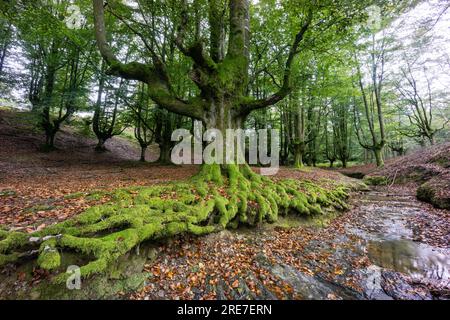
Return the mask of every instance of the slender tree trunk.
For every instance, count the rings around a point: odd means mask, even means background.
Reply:
[[[140,161],[142,162],[146,162],[146,154],[147,146],[141,146],[141,152]]]
[[[433,146],[435,143],[434,134],[431,134],[429,137],[429,141],[431,146]]]
[[[11,43],[11,34],[12,26],[10,23],[6,31],[6,38],[4,43],[0,51],[0,76],[2,75],[4,66],[5,59],[8,52],[8,49]]]

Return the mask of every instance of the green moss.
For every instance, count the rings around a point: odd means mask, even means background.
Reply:
[[[64,199],[77,199],[85,197],[88,194],[85,192],[75,192],[77,193],[72,193],[64,196]]]
[[[363,180],[363,181],[365,184],[374,186],[387,185],[389,182],[388,178],[384,176],[366,176]]]
[[[3,255],[5,254],[0,254],[0,266],[3,266],[9,263],[12,263],[18,260],[19,256],[17,253],[12,253],[14,254]]]
[[[218,87],[219,90],[231,92],[234,91],[235,85],[239,86],[240,82],[248,76],[244,73],[246,62],[246,57],[226,57],[219,66],[217,72],[217,79],[210,79],[216,83],[212,83],[212,85]]]
[[[28,242],[29,236],[23,233],[17,232],[9,232],[2,230],[0,230],[0,237],[4,239],[0,241],[0,253],[5,254],[3,253],[8,253],[8,252],[17,248],[25,246]]]
[[[56,241],[54,238],[50,240],[43,242],[41,245],[40,251],[37,262],[39,266],[43,269],[51,271],[56,269],[60,267],[61,261],[61,257],[59,253],[56,248]]]
[[[58,208],[52,205],[44,204],[42,205],[36,205],[32,207],[25,209],[24,211],[28,213],[32,213],[42,211],[48,211]]]
[[[241,225],[252,226],[266,222],[275,223],[279,217],[292,213],[302,216],[322,215],[324,207],[344,208],[348,190],[342,185],[334,184],[332,189],[323,188],[310,181],[285,180],[276,182],[268,178],[256,174],[247,166],[230,165],[226,167],[215,165],[203,166],[200,172],[187,182],[125,189],[119,189],[111,193],[112,202],[92,207],[82,214],[29,235],[22,233],[0,230],[0,263],[6,263],[15,261],[19,253],[40,245],[31,243],[28,238],[32,237],[44,240],[39,248],[38,264],[42,269],[57,270],[61,263],[60,252],[67,250],[78,252],[90,259],[88,263],[81,267],[81,276],[86,277],[100,273],[108,272],[108,266],[122,256],[145,241],[169,237],[185,233],[201,235]],[[56,282],[66,281],[68,275],[64,273],[54,277]]]
[[[13,190],[0,190],[0,197],[4,197],[15,196],[16,194],[17,193]]]

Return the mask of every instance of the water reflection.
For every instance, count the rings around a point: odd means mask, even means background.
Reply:
[[[413,277],[424,277],[432,279],[445,280],[449,280],[450,258],[449,256],[436,251],[432,247],[407,240],[393,240],[389,241],[373,241],[367,246],[369,257],[373,263],[379,266],[407,274]]]

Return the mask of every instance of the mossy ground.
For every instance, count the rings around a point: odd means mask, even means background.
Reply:
[[[88,262],[81,267],[81,275],[85,277],[106,272],[112,263],[144,242],[187,233],[197,235],[207,234],[229,228],[236,228],[242,225],[253,226],[266,222],[273,223],[290,212],[302,216],[325,214],[324,208],[346,209],[347,187],[337,182],[330,188],[324,188],[308,180],[288,180],[275,181],[252,172],[251,167],[230,165],[226,167],[212,165],[202,167],[201,171],[188,181],[147,187],[135,187],[119,189],[112,193],[111,202],[90,208],[78,216],[31,234],[0,230],[0,266],[14,262],[19,263],[24,257],[37,256],[37,264],[52,273],[54,282],[64,282],[68,277],[61,265],[61,254],[68,251],[78,253],[89,258]]]

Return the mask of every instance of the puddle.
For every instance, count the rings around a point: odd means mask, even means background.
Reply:
[[[409,240],[389,240],[387,241],[370,241],[367,247],[370,260],[376,265],[399,272],[406,274],[414,278],[425,278],[448,281],[450,278],[450,255],[442,253],[430,246],[420,243],[413,242]]]

